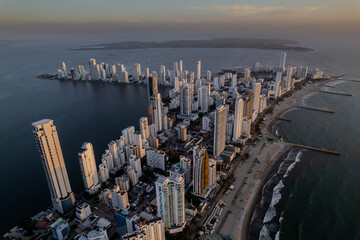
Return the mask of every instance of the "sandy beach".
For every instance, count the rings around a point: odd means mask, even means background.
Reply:
[[[234,173],[236,179],[233,184],[235,188],[229,193],[224,195],[221,199],[226,205],[222,214],[219,218],[219,223],[215,232],[228,236],[229,235],[235,239],[249,239],[249,224],[263,186],[276,163],[281,160],[284,154],[292,148],[281,140],[276,144],[259,143],[255,146],[250,146],[243,152],[248,151],[250,155],[249,159],[238,166]],[[261,131],[264,136],[272,136],[270,129],[271,123],[284,112],[292,108],[300,105],[300,101],[303,96],[313,92],[319,91],[323,85],[334,80],[324,80],[303,86],[298,90],[294,91],[291,96],[284,98],[279,104],[275,104],[273,112],[266,115],[261,127]]]

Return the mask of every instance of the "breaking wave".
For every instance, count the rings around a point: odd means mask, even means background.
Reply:
[[[257,205],[254,211],[251,221],[251,239],[279,239],[279,230],[281,218],[277,211],[277,206],[280,202],[283,196],[283,190],[286,186],[283,180],[288,177],[290,173],[295,167],[297,163],[301,161],[301,157],[304,150],[300,150],[295,148],[288,152],[288,153],[284,159],[279,165],[276,172],[272,175],[264,185],[262,189],[262,194],[260,202]]]

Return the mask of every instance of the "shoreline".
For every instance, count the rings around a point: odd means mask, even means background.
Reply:
[[[278,137],[273,134],[270,129],[273,123],[278,120],[274,119],[277,117],[280,117],[282,114],[291,109],[295,108],[299,105],[302,105],[300,101],[302,98],[312,92],[315,92],[319,90],[326,84],[330,82],[337,81],[337,79],[328,79],[311,84],[307,84],[299,90],[293,91],[291,96],[284,98],[284,100],[278,104],[276,104],[272,113],[266,116],[266,120],[264,122],[265,125],[262,129],[264,136],[264,133],[269,136]],[[288,145],[279,149],[282,154],[279,154],[271,159],[270,158],[269,167],[259,182],[254,190],[250,195],[248,204],[246,208],[248,211],[240,227],[240,231],[241,235],[240,239],[249,239],[249,234],[250,222],[254,212],[256,206],[261,198],[261,192],[264,185],[271,175],[274,167],[282,162],[284,154],[287,154],[293,147]]]
[[[239,165],[235,172],[238,172],[240,179],[236,179],[236,182],[246,181],[245,189],[242,189],[235,204],[231,209],[231,214],[225,219],[221,215],[220,220],[225,222],[223,223],[224,227],[216,232],[225,235],[231,235],[235,239],[249,239],[249,232],[250,222],[259,199],[264,185],[273,171],[274,167],[282,162],[284,154],[290,151],[293,147],[284,143],[280,140],[278,144],[257,144],[257,146],[249,148],[250,157],[247,161],[252,162],[253,166],[249,165],[252,170],[244,174],[244,169],[240,169],[244,164]],[[273,105],[273,111],[264,116],[266,118],[261,125],[261,132],[263,136],[270,136],[276,138],[280,136],[274,136],[271,130],[271,126],[277,120],[275,119],[288,110],[301,105],[300,101],[302,97],[312,92],[315,92],[320,90],[324,84],[338,80],[336,79],[327,79],[310,84],[302,85],[301,89],[293,91],[291,95],[292,96],[284,97],[282,101]],[[220,200],[227,202],[232,202],[227,198],[231,197],[229,193],[229,196],[223,196]],[[250,159],[258,159],[260,163],[258,164],[254,161]]]

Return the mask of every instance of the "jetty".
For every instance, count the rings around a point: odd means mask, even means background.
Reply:
[[[328,113],[335,113],[335,111],[324,109],[323,109],[312,107],[302,106],[300,105],[296,107],[300,108],[310,110],[318,111]]]
[[[360,79],[356,79],[342,78],[338,78],[337,80],[349,81],[356,82],[360,82]]]
[[[286,144],[293,146],[315,151],[322,152],[335,155],[341,155],[341,153],[336,151],[320,148],[304,145],[288,142],[283,142]]]
[[[341,92],[327,91],[322,90],[318,92],[332,94],[338,95],[349,96],[353,96],[353,94],[345,93]]]
[[[334,86],[328,85],[322,85],[325,87],[332,88],[336,88]]]
[[[276,120],[279,120],[288,122],[292,122],[293,121],[285,118],[283,118],[275,117]]]

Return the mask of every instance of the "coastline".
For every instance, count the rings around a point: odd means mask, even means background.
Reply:
[[[271,131],[271,127],[274,122],[277,121],[275,118],[280,116],[287,111],[301,104],[300,100],[306,95],[312,92],[318,91],[326,84],[330,82],[336,81],[336,79],[329,79],[302,86],[301,90],[294,91],[290,97],[284,98],[284,100],[278,104],[276,104],[272,113],[267,115],[262,128],[263,134],[266,135],[275,137]],[[268,161],[269,166],[265,169],[267,170],[263,175],[260,181],[255,185],[256,187],[249,197],[248,205],[244,208],[249,210],[248,211],[244,218],[244,220],[240,226],[240,239],[249,239],[249,232],[250,222],[256,206],[258,202],[261,197],[261,192],[264,185],[270,176],[273,171],[273,168],[282,162],[284,154],[286,154],[294,147],[290,146],[283,146],[279,148],[279,153]]]
[[[224,221],[224,228],[216,230],[219,234],[230,235],[235,239],[249,239],[249,232],[250,222],[256,206],[261,196],[262,189],[264,185],[273,171],[273,168],[282,162],[284,154],[290,151],[293,147],[281,141],[277,144],[257,144],[261,147],[250,147],[249,150],[250,156],[259,160],[260,164],[255,164],[255,160],[251,171],[244,175],[240,175],[239,181],[247,181],[246,187],[242,189],[237,201],[232,209],[232,213],[225,219],[221,219]],[[300,100],[309,93],[319,91],[324,84],[337,80],[335,79],[327,79],[310,84],[308,83],[300,89],[292,92],[291,96],[284,97],[283,101],[273,105],[274,107],[273,111],[265,116],[265,119],[261,125],[261,131],[264,136],[270,136],[275,138],[279,138],[271,132],[271,127],[278,117],[288,110],[301,105]],[[228,197],[224,196],[221,200],[226,201]],[[236,171],[238,171],[244,164],[241,164]]]

